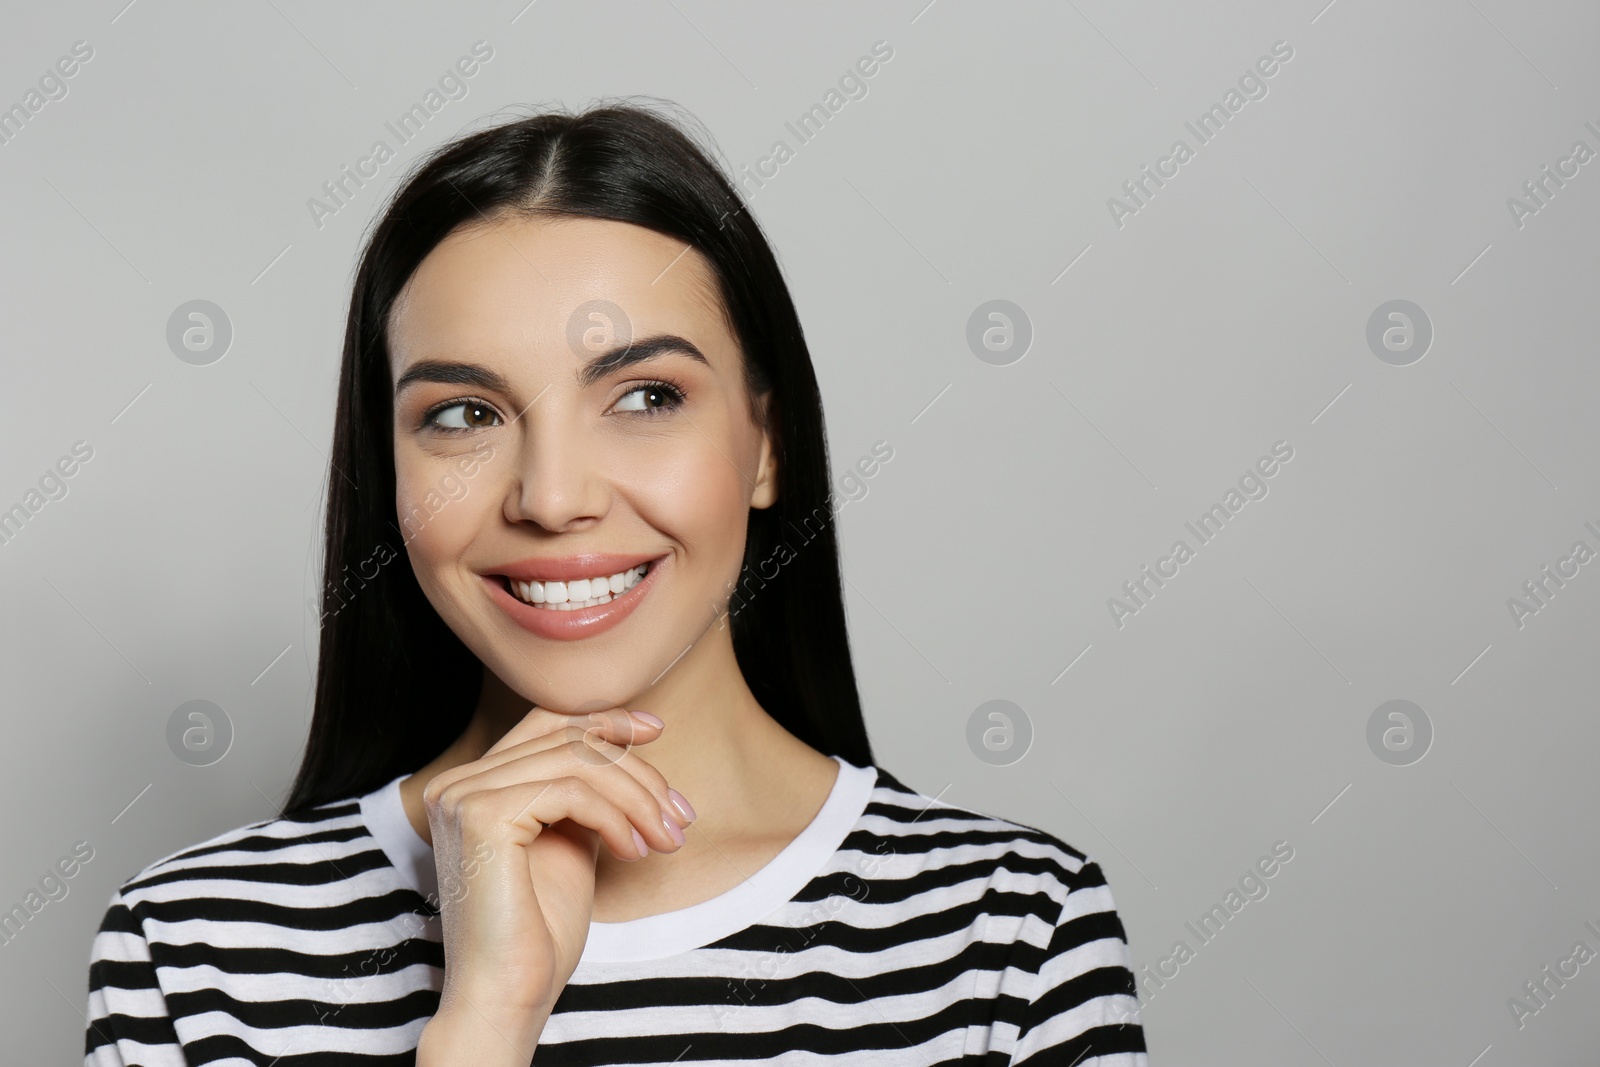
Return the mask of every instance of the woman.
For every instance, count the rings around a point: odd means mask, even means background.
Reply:
[[[608,106],[511,122],[463,137],[422,162],[378,222],[360,261],[347,323],[330,478],[316,708],[303,763],[282,817],[234,830],[153,863],[119,887],[93,945],[86,1064],[465,1064],[653,1064],[743,1061],[1143,1065],[1144,1044],[1125,936],[1099,867],[1050,833],[933,800],[874,765],[850,663],[820,397],[798,319],[772,250],[723,174],[677,125],[645,108]]]

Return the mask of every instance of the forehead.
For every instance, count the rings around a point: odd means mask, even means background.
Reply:
[[[725,320],[714,274],[703,255],[676,239],[630,223],[584,218],[523,218],[503,216],[460,226],[430,251],[404,286],[391,312],[389,332],[394,378],[414,359],[472,354],[483,356],[541,353],[587,358],[569,344],[571,334],[592,325],[585,305],[604,300],[622,311],[635,337],[656,332],[674,332],[695,341],[712,361],[730,352],[733,341]]]

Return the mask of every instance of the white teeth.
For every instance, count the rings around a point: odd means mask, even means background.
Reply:
[[[634,586],[648,572],[650,564],[646,563],[612,575],[564,582],[547,582],[510,580],[510,586],[515,595],[524,602],[554,610],[574,610],[606,603]]]

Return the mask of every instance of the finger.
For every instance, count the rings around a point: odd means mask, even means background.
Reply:
[[[504,789],[542,781],[547,786],[572,776],[587,782],[624,811],[650,844],[659,851],[675,851],[683,841],[681,829],[676,834],[677,821],[670,825],[665,821],[676,814],[663,792],[642,781],[627,768],[611,762],[592,762],[587,741],[577,740],[553,749],[548,749],[477,771],[445,787],[439,797],[439,805],[448,811],[474,792]],[[555,821],[541,816],[540,822],[546,824]]]
[[[446,788],[482,770],[581,739],[586,747],[579,753],[588,764],[620,764],[656,796],[659,804],[676,824],[684,828],[691,821],[670,797],[666,780],[654,766],[636,756],[627,760],[632,745],[647,743],[659,737],[665,726],[639,718],[625,709],[614,707],[584,714],[561,712],[536,706],[479,759],[441,772],[424,785],[423,801],[431,805]]]
[[[635,713],[616,707],[586,714],[553,712],[535,723],[527,716],[515,726],[514,731],[531,735],[517,742],[511,731],[480,757],[456,768],[440,771],[440,787],[469,773],[578,739],[589,742],[591,760],[616,763],[636,744],[647,744],[660,736],[664,727],[635,718]],[[657,792],[666,795],[666,778],[653,785]]]
[[[671,799],[667,781],[656,768],[638,757],[627,759],[633,745],[649,743],[659,737],[664,727],[656,717],[650,722],[623,708],[613,707],[581,715],[535,708],[479,760],[439,773],[434,791],[479,770],[582,738],[590,750],[582,754],[593,763],[607,762],[622,765],[654,792],[665,809],[681,827],[692,821]]]
[[[484,753],[487,757],[571,724],[576,724],[586,728],[598,725],[604,725],[603,732],[608,739],[624,744],[645,743],[659,735],[662,728],[635,717],[622,708],[609,708],[585,713],[556,711],[534,705],[528,713]]]
[[[545,780],[522,780],[503,787],[479,789],[454,797],[447,792],[444,803],[465,840],[486,840],[528,845],[548,826],[566,819],[595,831],[619,859],[630,860],[641,858],[633,836],[640,831],[647,844],[654,841],[661,845],[660,851],[670,851],[673,842],[659,821],[650,829],[655,805],[650,798],[631,797],[621,805],[611,793],[576,775]]]
[[[583,735],[595,738],[596,758],[600,758],[603,749],[611,761],[632,745],[647,743],[659,737],[665,726],[659,719],[646,713],[634,713],[622,708],[609,708],[587,713],[556,712],[536,707],[509,730],[477,760],[470,762],[493,766],[512,755],[527,754]],[[614,750],[603,746],[600,741],[621,747]]]
[[[467,777],[520,760],[525,757],[556,749],[566,748],[585,764],[596,766],[608,764],[621,767],[652,792],[663,809],[681,826],[687,826],[690,821],[671,798],[667,781],[658,769],[635,753],[632,748],[607,740],[605,734],[613,731],[613,721],[581,727],[573,723],[467,764],[442,772],[429,785],[425,797]]]

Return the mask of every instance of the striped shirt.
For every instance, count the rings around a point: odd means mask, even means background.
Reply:
[[[829,1064],[1146,1067],[1143,1033],[1126,937],[1101,870],[1090,858],[1045,831],[934,800],[876,766],[858,767],[836,756],[840,771],[823,806],[805,830],[748,880],[712,899],[677,911],[615,923],[592,923],[580,961],[537,1042],[535,1065]],[[403,813],[398,778],[368,795],[241,827],[152,863],[115,891],[91,947],[85,1067],[190,1067],[202,1064],[295,1066],[412,1064],[422,1028],[438,1007],[444,961],[434,854]]]

